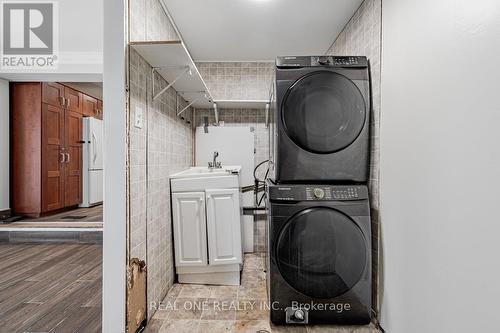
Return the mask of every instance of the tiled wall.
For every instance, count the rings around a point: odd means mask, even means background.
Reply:
[[[197,66],[209,89],[212,95],[215,100],[268,100],[270,85],[274,76],[274,63],[270,62],[198,62]]]
[[[138,53],[130,49],[129,65],[130,73],[129,142],[129,209],[130,257],[136,257],[146,261],[148,267],[147,304],[161,301],[173,283],[175,274],[174,269],[170,206],[169,174],[185,169],[193,164],[193,126],[186,121],[192,121],[192,108],[182,114],[188,119],[182,120],[176,114],[176,98],[179,97],[179,108],[188,104],[178,96],[174,89],[170,89],[154,102],[152,100],[152,68]],[[131,13],[131,36],[150,40],[178,38],[167,29],[171,25],[167,22],[158,1],[131,0],[129,6],[143,8]],[[135,112],[142,108],[144,121],[141,129],[134,126]],[[155,86],[158,90],[167,85],[166,81],[155,74]],[[144,15],[148,15],[147,21]]]
[[[179,38],[172,24],[162,8],[159,0],[129,0],[130,37],[130,41],[163,41],[178,40]]]
[[[268,134],[268,129],[265,124],[265,109],[223,109],[219,111],[219,121],[224,122],[224,126],[250,126],[255,128],[255,145],[256,153],[254,157],[254,163],[255,167],[259,163],[268,159],[269,155]],[[265,223],[265,218],[260,217],[255,220],[254,229],[254,251],[261,252],[265,250],[265,237],[264,233]],[[213,110],[201,109],[195,110],[195,122],[196,126],[204,126],[204,117],[208,117],[209,125],[215,122]],[[264,179],[266,168],[265,164],[258,169],[257,176],[260,179]],[[260,192],[259,197],[263,194]]]
[[[371,155],[370,178],[369,183],[371,199],[373,244],[373,252],[374,301],[375,308],[378,309],[378,285],[379,277],[378,273],[379,241],[379,142],[380,97],[381,95],[380,86],[381,60],[381,0],[365,0],[333,44],[327,53],[334,55],[364,55],[368,57],[371,65],[372,99],[372,109],[373,111],[371,125]]]
[[[148,267],[148,303],[161,301],[174,282],[174,270],[170,206],[169,175],[193,165],[193,138],[192,125],[176,116],[176,92],[172,89],[153,102],[151,96],[152,79],[150,65],[138,54],[131,49],[130,58],[130,148],[129,152],[130,168],[130,256],[146,260]],[[134,127],[135,113],[140,107],[143,111],[145,119],[143,128]],[[168,83],[156,74],[155,85],[161,88]],[[192,119],[192,110],[184,112],[187,121]],[[182,100],[179,107],[185,106],[186,102]]]

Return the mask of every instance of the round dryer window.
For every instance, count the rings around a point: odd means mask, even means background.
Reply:
[[[276,246],[276,259],[279,271],[288,284],[298,291],[307,296],[315,298],[334,298],[348,291],[360,280],[366,265],[367,255],[367,249],[365,239],[361,230],[355,222],[342,213],[334,209],[322,207],[305,209],[289,219],[280,232]]]
[[[332,153],[344,149],[356,140],[364,125],[366,112],[364,99],[358,87],[350,80],[341,74],[325,71],[319,71],[302,77],[289,88],[282,105],[282,118],[287,134],[294,143],[303,149],[315,153]]]

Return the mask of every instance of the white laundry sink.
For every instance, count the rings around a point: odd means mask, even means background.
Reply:
[[[210,284],[223,285],[239,285],[243,254],[242,247],[242,219],[240,177],[241,166],[227,166],[223,168],[192,167],[170,176],[172,206],[171,204],[176,274],[180,283]]]
[[[187,169],[169,176],[173,179],[176,178],[180,178],[203,177],[210,177],[215,175],[228,174],[238,174],[241,170],[241,166],[225,166],[221,168],[196,167],[191,167]]]
[[[221,168],[196,167],[192,167],[177,173],[170,175],[171,183],[171,191],[173,192],[198,191],[207,189],[228,188],[232,188],[239,187],[239,175],[241,170],[241,166],[225,166]]]

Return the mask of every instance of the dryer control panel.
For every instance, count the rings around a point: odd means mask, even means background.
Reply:
[[[368,199],[368,190],[366,186],[358,185],[277,185],[271,185],[268,190],[270,200],[287,201],[342,201],[361,200]]]
[[[278,57],[276,60],[276,66],[280,68],[289,68],[312,67],[355,67],[364,68],[368,66],[368,61],[366,57],[362,56],[285,56],[283,57]]]

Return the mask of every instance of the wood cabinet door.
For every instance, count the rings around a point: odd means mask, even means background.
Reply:
[[[98,111],[98,115],[97,118],[102,120],[103,118],[103,104],[102,100],[98,100],[97,107]]]
[[[83,99],[82,108],[83,106],[82,112],[84,116],[93,117],[97,117],[97,111],[98,107],[97,103],[97,99],[93,98],[93,97],[83,94],[82,95],[82,101]]]
[[[82,125],[82,114],[68,110],[65,110],[65,145],[66,149],[65,154],[65,168],[64,197],[64,203],[65,207],[77,205],[81,203],[82,199],[82,187],[83,165],[82,156],[83,152],[82,145],[83,132]]]
[[[173,224],[175,255],[175,263],[177,267],[207,266],[207,246],[206,227],[205,204],[205,192],[188,192],[186,193],[172,193]]]
[[[210,190],[206,189],[206,206],[207,224],[209,259],[210,265],[216,265],[242,263],[241,230],[240,198],[239,193],[239,189],[218,189]]]
[[[82,112],[82,93],[78,91],[68,87],[64,87],[64,96],[66,100],[66,106],[65,106],[67,110],[73,111],[81,114]]]
[[[42,192],[42,212],[45,212],[62,208],[64,207],[64,172],[65,168],[64,145],[64,109],[44,103],[42,103]]]
[[[63,85],[57,83],[47,82],[43,82],[42,85],[42,102],[54,106],[59,107],[63,107],[64,87]]]

